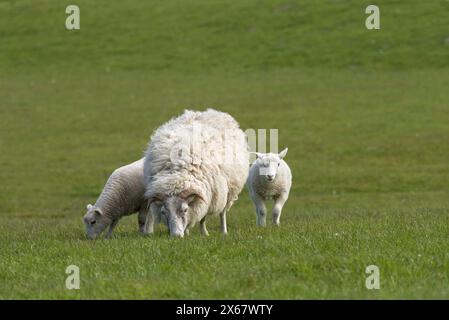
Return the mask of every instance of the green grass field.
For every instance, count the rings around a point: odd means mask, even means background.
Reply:
[[[168,299],[252,298],[269,299],[329,299],[449,298],[449,35],[449,1],[375,1],[381,11],[381,30],[366,30],[365,23],[367,1],[314,1],[260,0],[76,1],[81,10],[81,31],[65,30],[65,7],[73,2],[50,0],[0,0],[0,299],[101,299],[105,298]],[[220,235],[218,218],[209,220],[210,238],[201,237],[197,228],[185,239],[171,239],[161,226],[151,238],[137,234],[137,216],[126,217],[119,225],[112,240],[87,241],[82,222],[86,204],[94,202],[113,169],[140,158],[154,129],[186,108],[201,109],[212,107],[231,113],[244,128],[279,128],[279,148],[290,147],[286,160],[292,168],[294,182],[289,200],[284,208],[281,227],[256,228],[254,209],[245,189],[228,216],[229,236]],[[65,268],[72,264],[80,266],[81,290],[65,289]],[[381,290],[365,289],[365,267],[372,264],[380,268]]]

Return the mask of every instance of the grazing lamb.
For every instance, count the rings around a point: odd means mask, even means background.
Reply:
[[[162,214],[169,227],[170,235],[182,237],[188,233],[190,228],[199,222],[202,234],[208,235],[205,221],[209,215],[220,214],[221,230],[223,234],[227,234],[226,213],[237,199],[245,183],[248,173],[249,154],[245,135],[233,117],[226,113],[209,109],[202,112],[186,110],[182,115],[169,121],[156,130],[152,136],[145,156],[144,169],[144,176],[146,191],[145,196],[150,205],[145,228],[147,233],[152,233],[154,223],[158,213]]]
[[[87,238],[94,239],[98,236],[109,226],[109,229],[106,237],[109,237],[120,219],[125,216],[139,211],[138,218],[139,230],[143,234],[147,210],[147,204],[144,198],[143,167],[144,160],[143,158],[135,162],[119,168],[115,170],[109,178],[102,192],[94,205],[87,204],[87,212],[84,217],[84,221],[86,228]]]
[[[257,224],[261,226],[266,226],[266,212],[265,201],[269,198],[273,198],[275,203],[272,211],[273,225],[279,225],[281,213],[283,207],[288,198],[292,182],[292,175],[289,167],[283,159],[287,155],[288,147],[278,154],[270,153],[265,154],[261,153],[256,153],[257,158],[250,169],[247,184],[250,196],[256,207]]]

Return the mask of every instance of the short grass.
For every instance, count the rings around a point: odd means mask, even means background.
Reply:
[[[59,1],[22,1],[0,1],[0,270],[0,298],[50,299],[125,298],[148,299],[185,298],[281,298],[292,299],[315,298],[373,299],[392,298],[449,298],[449,47],[445,41],[449,34],[444,13],[449,10],[448,1],[408,2],[379,1],[383,27],[377,34],[364,30],[364,2],[350,1],[119,1],[78,1],[82,12],[82,29],[76,34],[64,30],[64,3]],[[112,169],[141,157],[153,129],[186,108],[214,107],[231,113],[244,128],[279,128],[279,147],[289,146],[288,161],[295,177],[291,195],[284,209],[281,227],[256,228],[254,210],[245,189],[229,215],[229,236],[220,235],[217,217],[209,221],[210,238],[201,237],[197,229],[185,239],[171,239],[162,227],[151,237],[141,237],[137,232],[136,215],[124,219],[111,240],[86,241],[81,220],[86,203],[94,202]],[[65,290],[66,266],[74,264],[81,268],[81,290]],[[381,290],[365,289],[365,268],[373,263],[380,268]]]

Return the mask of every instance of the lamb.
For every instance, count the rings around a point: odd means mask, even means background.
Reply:
[[[274,198],[274,206],[272,212],[273,225],[279,226],[282,209],[288,198],[292,182],[292,176],[291,171],[288,165],[283,159],[287,155],[288,147],[278,154],[274,153],[256,153],[256,160],[250,168],[247,184],[250,196],[256,208],[257,224],[260,226],[266,226],[266,212],[265,199]]]
[[[227,234],[226,214],[237,199],[239,194],[243,188],[248,174],[249,154],[245,135],[233,117],[226,113],[209,109],[203,112],[186,110],[182,115],[169,121],[157,129],[152,136],[145,155],[144,168],[145,197],[148,201],[150,209],[146,219],[145,232],[152,234],[153,226],[158,214],[162,214],[169,227],[169,231],[172,236],[183,237],[199,221],[201,233],[207,236],[206,217],[220,214],[221,232]]]
[[[102,192],[94,205],[90,204],[87,205],[87,212],[84,217],[84,221],[86,228],[87,238],[94,239],[98,236],[109,226],[106,238],[110,237],[119,220],[124,216],[139,212],[138,217],[139,230],[143,234],[147,210],[147,203],[144,197],[145,190],[143,176],[143,170],[144,158],[115,170],[109,178]]]

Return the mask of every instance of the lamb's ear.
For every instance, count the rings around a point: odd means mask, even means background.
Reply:
[[[102,215],[102,211],[100,209],[96,208],[94,211],[95,215],[97,216],[101,216]]]
[[[88,204],[86,207],[86,208],[89,212],[93,207],[93,205],[92,204]]]
[[[288,151],[288,148],[286,148],[283,150],[278,154],[280,159],[283,159],[286,155]]]
[[[263,157],[263,153],[255,152],[250,152],[250,154],[255,154],[256,155],[256,159],[262,158]]]

